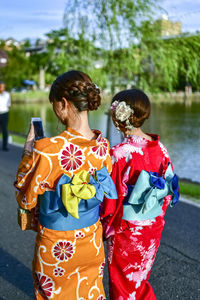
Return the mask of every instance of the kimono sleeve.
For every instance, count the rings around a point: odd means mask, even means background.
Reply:
[[[112,170],[111,177],[116,187],[118,198],[119,199],[108,199],[105,197],[103,204],[103,212],[102,217],[104,218],[110,215],[115,215],[118,210],[123,202],[126,192],[127,187],[125,183],[124,181],[123,183],[123,176],[122,176],[124,165],[122,161],[122,160],[118,161],[114,161],[112,168]]]
[[[104,159],[103,166],[105,166],[107,169],[109,174],[111,173],[112,169],[112,162],[110,154],[110,145],[107,139],[105,138],[103,139],[106,141],[107,145],[107,153],[108,153],[105,160]]]
[[[173,165],[170,158],[166,148],[165,148],[163,144],[160,143],[161,149],[162,149],[164,154],[163,161],[164,161],[163,164],[163,175],[162,173],[163,177],[165,173],[169,164],[170,163],[172,167],[172,171],[173,169]],[[164,197],[163,202],[163,208],[162,206],[163,216],[164,216],[169,205],[172,199],[172,196],[170,195],[166,195],[168,196]]]
[[[17,170],[16,181],[13,183],[16,188],[16,198],[18,203],[21,208],[30,210],[37,205],[37,201],[38,195],[43,194],[45,190],[41,184],[47,176],[49,172],[49,168],[44,156],[42,156],[40,152],[37,148],[37,142],[34,148],[33,153],[29,156],[25,155],[22,159]]]

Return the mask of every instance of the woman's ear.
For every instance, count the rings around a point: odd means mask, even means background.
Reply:
[[[65,97],[62,97],[61,104],[62,102],[62,109],[64,109],[68,108],[69,104],[69,103]]]

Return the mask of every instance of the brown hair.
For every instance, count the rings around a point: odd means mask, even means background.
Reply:
[[[130,114],[129,121],[132,126],[137,128],[142,126],[145,120],[149,117],[150,113],[151,107],[150,101],[148,97],[142,90],[136,89],[128,89],[130,90],[125,90],[118,93],[113,97],[112,102],[117,101],[121,102],[123,101],[133,109],[134,113]],[[113,111],[112,115],[113,121],[116,127],[119,127],[120,130],[125,131],[126,131],[126,125],[125,121],[123,122],[120,121],[116,119],[114,111]]]
[[[61,101],[64,96],[68,101],[72,102],[79,112],[87,110],[96,110],[101,103],[100,91],[92,81],[90,77],[86,74],[80,71],[71,70],[63,74],[56,78],[51,87],[49,98],[50,102],[57,101]]]

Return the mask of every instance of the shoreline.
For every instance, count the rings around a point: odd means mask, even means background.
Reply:
[[[191,105],[192,102],[200,103],[200,92],[195,92],[186,94],[185,92],[181,91],[179,92],[166,92],[152,93],[148,92],[150,99],[152,103],[166,103],[170,104],[179,103],[184,103],[187,105]],[[42,91],[39,90],[35,91],[29,91],[21,93],[20,92],[12,93],[11,94],[12,103],[19,104],[42,103],[40,102],[47,103],[49,102],[48,95],[49,97],[49,91]],[[112,99],[112,95],[109,93],[102,92],[102,105],[105,104],[110,103],[111,99]]]
[[[191,180],[192,179],[186,178],[180,178],[179,176],[179,180],[185,183],[189,183],[199,185],[200,187],[200,182]]]

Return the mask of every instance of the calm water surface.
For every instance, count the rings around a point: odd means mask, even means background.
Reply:
[[[189,106],[185,106],[184,104],[172,104],[152,105],[152,110],[150,118],[146,122],[143,128],[145,132],[157,133],[160,137],[160,141],[166,146],[173,163],[176,173],[182,178],[189,178],[200,183],[200,103],[194,103]],[[58,122],[53,112],[50,104],[42,104],[33,104],[13,105],[10,111],[9,130],[24,134],[26,134],[28,130],[31,117],[41,117],[43,121],[43,124],[46,136],[50,136],[55,135],[63,130],[63,126]],[[105,106],[97,111],[89,113],[90,127],[100,129],[105,137],[107,130],[107,116],[105,113],[108,107]],[[120,134],[110,122],[110,142],[112,146],[120,142],[122,138]]]

